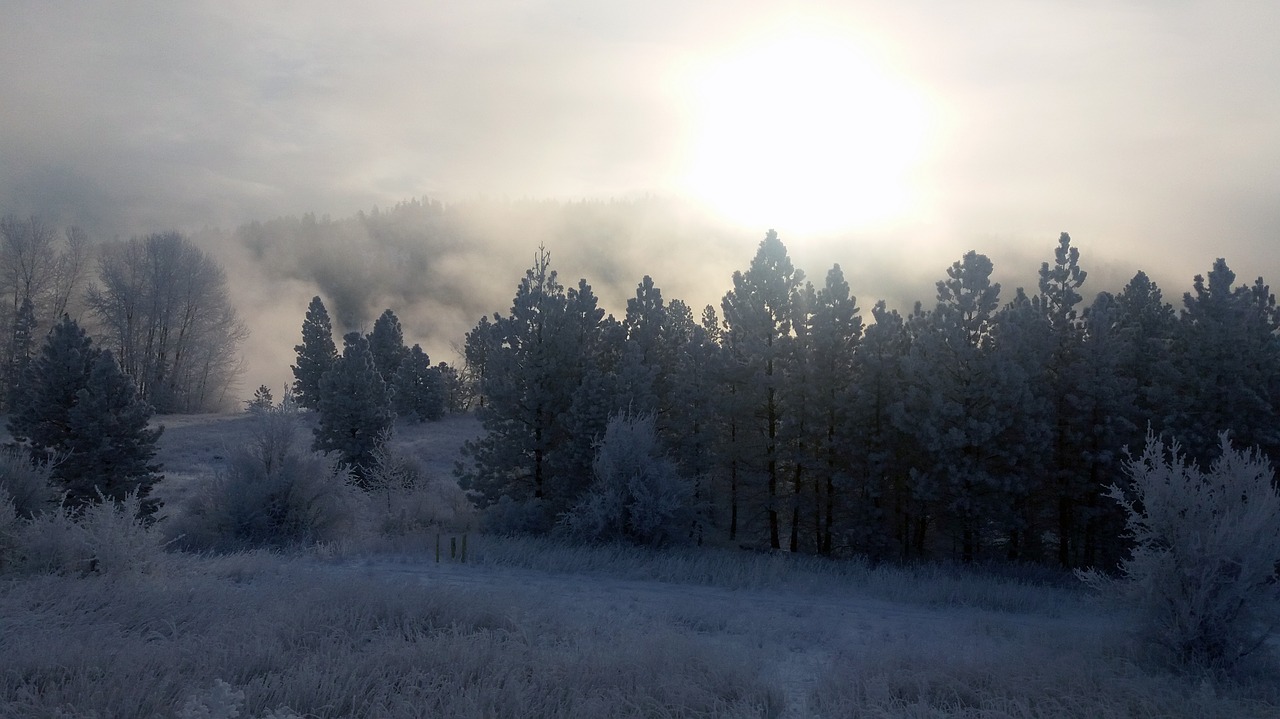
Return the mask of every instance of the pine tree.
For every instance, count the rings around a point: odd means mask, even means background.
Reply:
[[[330,317],[320,297],[315,295],[310,303],[302,327],[302,344],[294,347],[297,357],[297,363],[291,367],[294,377],[293,390],[298,406],[311,409],[318,409],[322,395],[321,379],[333,365],[337,357]]]
[[[76,322],[65,316],[52,330],[41,350],[28,367],[19,400],[15,404],[8,420],[8,430],[17,441],[29,443],[35,457],[45,460],[68,453],[70,444],[70,410],[75,405],[78,392],[85,387],[99,351],[92,346],[92,341]]]
[[[1172,349],[1177,320],[1173,308],[1164,300],[1161,288],[1143,272],[1139,270],[1116,297],[1114,320],[1121,344],[1119,370],[1134,383],[1136,413],[1131,420],[1141,429],[1149,425],[1158,433],[1171,429],[1176,419],[1178,400],[1177,368],[1173,360]],[[1143,437],[1137,436],[1134,447]]]
[[[1235,274],[1223,259],[1218,259],[1207,277],[1194,277],[1194,291],[1184,294],[1185,311],[1178,324],[1174,346],[1179,370],[1182,407],[1175,430],[1190,456],[1206,464],[1213,458],[1219,432],[1231,431],[1233,440],[1243,445],[1259,447],[1267,456],[1280,456],[1280,318],[1274,297],[1261,277],[1251,286],[1234,286]]]
[[[593,434],[603,430],[608,414],[592,420],[600,407],[591,404],[584,382],[603,351],[605,320],[589,285],[584,281],[567,293],[550,264],[550,253],[540,246],[532,267],[526,271],[506,316],[495,314],[491,322],[483,319],[467,338],[468,364],[482,368],[480,391],[486,400],[477,412],[486,434],[465,447],[466,462],[456,470],[465,487],[477,491],[482,505],[488,507],[505,497],[539,516],[535,524],[548,529],[556,515],[568,508],[588,482]]]
[[[37,325],[34,308],[30,298],[24,298],[14,319],[9,353],[10,361],[5,374],[7,381],[6,392],[4,396],[7,407],[12,408],[18,403],[23,384],[23,379],[35,345],[35,333]]]
[[[55,467],[54,478],[60,480],[66,492],[66,502],[72,506],[97,501],[99,495],[118,502],[131,493],[144,500],[143,508],[146,513],[153,512],[157,504],[145,500],[155,483],[161,479],[160,467],[152,463],[162,428],[148,429],[148,423],[152,415],[152,408],[140,399],[132,381],[121,369],[109,351],[99,352],[84,387],[77,392],[75,405],[68,412],[69,432],[68,455]]]
[[[57,459],[52,476],[66,492],[66,502],[70,507],[97,500],[100,495],[119,500],[131,491],[144,498],[159,477],[159,467],[151,464],[160,431],[146,428],[153,410],[139,398],[135,385],[120,369],[112,354],[93,347],[91,340],[75,321],[65,317],[54,327],[39,354],[26,371],[26,388],[9,421],[8,429],[18,441],[28,443],[36,460]],[[147,502],[144,506],[149,512],[155,506]]]
[[[386,309],[375,322],[372,330],[368,336],[369,347],[373,357],[375,367],[386,383],[391,384],[408,351],[404,344],[402,327],[398,318],[391,309]]]
[[[977,558],[985,531],[998,516],[1007,522],[1010,497],[999,475],[1004,434],[1019,421],[1009,405],[1011,390],[1017,390],[1015,402],[1023,396],[1009,363],[1001,363],[992,348],[1000,285],[989,280],[994,266],[987,257],[971,251],[948,269],[948,279],[938,282],[937,306],[916,322],[918,332],[903,363],[906,389],[893,417],[898,428],[912,438],[917,446],[913,492],[928,502],[943,531],[960,547],[961,558],[967,562]],[[924,550],[923,540],[914,549]]]
[[[847,457],[852,453],[847,428],[850,423],[848,396],[854,389],[855,358],[863,333],[863,323],[856,299],[851,293],[841,267],[837,264],[828,271],[824,287],[817,291],[808,331],[812,355],[812,409],[818,435],[814,462],[816,511],[815,528],[818,551],[824,554],[832,553],[836,525],[837,485],[849,472]],[[871,487],[860,487],[864,499],[870,499]]]
[[[394,418],[388,399],[387,387],[375,367],[367,339],[358,332],[351,332],[344,336],[344,351],[320,380],[319,422],[314,430],[314,448],[320,451],[335,451],[344,463],[361,482],[375,463],[375,455],[391,429]]]
[[[854,356],[852,391],[847,394],[843,413],[848,419],[840,428],[837,441],[849,463],[845,494],[846,522],[838,524],[832,535],[841,530],[851,540],[854,550],[874,555],[887,556],[895,546],[900,557],[909,557],[918,544],[922,544],[926,513],[922,502],[913,491],[908,469],[910,456],[906,435],[893,424],[894,405],[901,399],[903,391],[902,361],[911,345],[905,319],[895,310],[888,310],[885,300],[879,300],[871,310],[873,322],[865,330]]]
[[[794,268],[783,244],[774,230],[768,230],[746,272],[735,272],[733,279],[734,288],[723,298],[722,305],[727,332],[726,345],[730,352],[730,363],[736,363],[745,375],[746,381],[740,385],[748,412],[742,419],[752,423],[746,430],[748,444],[759,445],[758,459],[748,459],[746,468],[763,480],[767,493],[765,512],[767,518],[770,548],[781,548],[779,511],[785,483],[783,461],[778,434],[783,422],[781,396],[782,369],[791,339],[793,314],[792,297],[803,281],[803,273]]]
[[[393,381],[393,403],[398,415],[419,422],[439,420],[444,415],[446,400],[443,376],[440,368],[432,367],[428,356],[419,345],[415,344],[400,363]]]

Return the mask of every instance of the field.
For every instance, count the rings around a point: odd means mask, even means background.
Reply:
[[[450,538],[429,533],[403,538],[341,542],[289,553],[258,551],[216,556],[162,554],[146,569],[114,576],[5,578],[0,587],[0,717],[421,717],[696,717],[1278,717],[1280,708],[1274,674],[1231,683],[1187,678],[1157,668],[1130,637],[1124,613],[1098,605],[1076,586],[938,566],[892,567],[716,549],[661,552],[615,547],[571,547],[545,540],[498,538],[468,533],[466,562],[449,556]],[[162,449],[174,498],[211,475],[254,426],[245,415],[169,417]],[[396,442],[442,480],[447,477],[459,444],[479,429],[471,419],[456,416],[440,424],[401,428]]]

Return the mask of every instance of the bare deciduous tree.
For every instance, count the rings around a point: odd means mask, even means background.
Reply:
[[[83,280],[89,243],[84,231],[74,227],[67,229],[60,247],[58,231],[35,215],[24,219],[10,213],[0,220],[0,324],[8,339],[0,348],[0,372],[7,387],[18,381],[15,373],[25,362],[33,329],[43,327],[45,332],[64,314],[75,311],[72,306]],[[24,304],[30,302],[29,310],[24,311]]]
[[[112,348],[126,372],[135,379],[142,396],[160,412],[189,412],[215,409],[224,404],[241,368],[237,348],[248,334],[230,301],[223,269],[208,255],[176,231],[104,245],[99,256],[99,283],[89,289],[88,305],[100,324],[104,343]]]

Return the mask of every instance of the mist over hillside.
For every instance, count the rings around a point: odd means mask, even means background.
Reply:
[[[643,196],[608,200],[476,199],[449,204],[425,197],[338,218],[310,213],[248,222],[231,231],[207,229],[193,237],[227,263],[230,282],[252,334],[246,345],[245,393],[262,383],[277,388],[292,379],[288,372],[305,307],[312,296],[321,295],[333,316],[336,332],[367,331],[384,308],[396,311],[409,343],[421,343],[435,361],[458,362],[461,340],[482,316],[507,309],[515,289],[539,246],[547,247],[562,281],[588,280],[607,312],[620,316],[642,277],[650,275],[665,297],[681,299],[697,311],[709,303],[718,309],[735,271],[744,269],[767,228],[746,228],[721,220],[695,203],[670,197]],[[1037,266],[1050,257],[1058,228],[1048,228],[1038,242],[1011,236],[941,240],[927,227],[917,231],[781,234],[799,267],[817,282],[834,263],[840,263],[863,309],[884,298],[891,307],[908,311],[916,300],[932,306],[935,284],[951,263],[971,248],[990,255],[1011,299],[1015,286],[1034,286]],[[1085,237],[1080,242],[1090,277],[1087,295],[1119,289],[1138,269]],[[1148,272],[1170,287],[1190,286],[1189,278]]]

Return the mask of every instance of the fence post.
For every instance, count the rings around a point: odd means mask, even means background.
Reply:
[[[436,536],[435,551],[435,560],[437,564],[440,563],[440,548],[441,536],[438,532]]]
[[[467,548],[467,535],[465,532],[462,536],[461,553],[461,562],[466,564]]]

